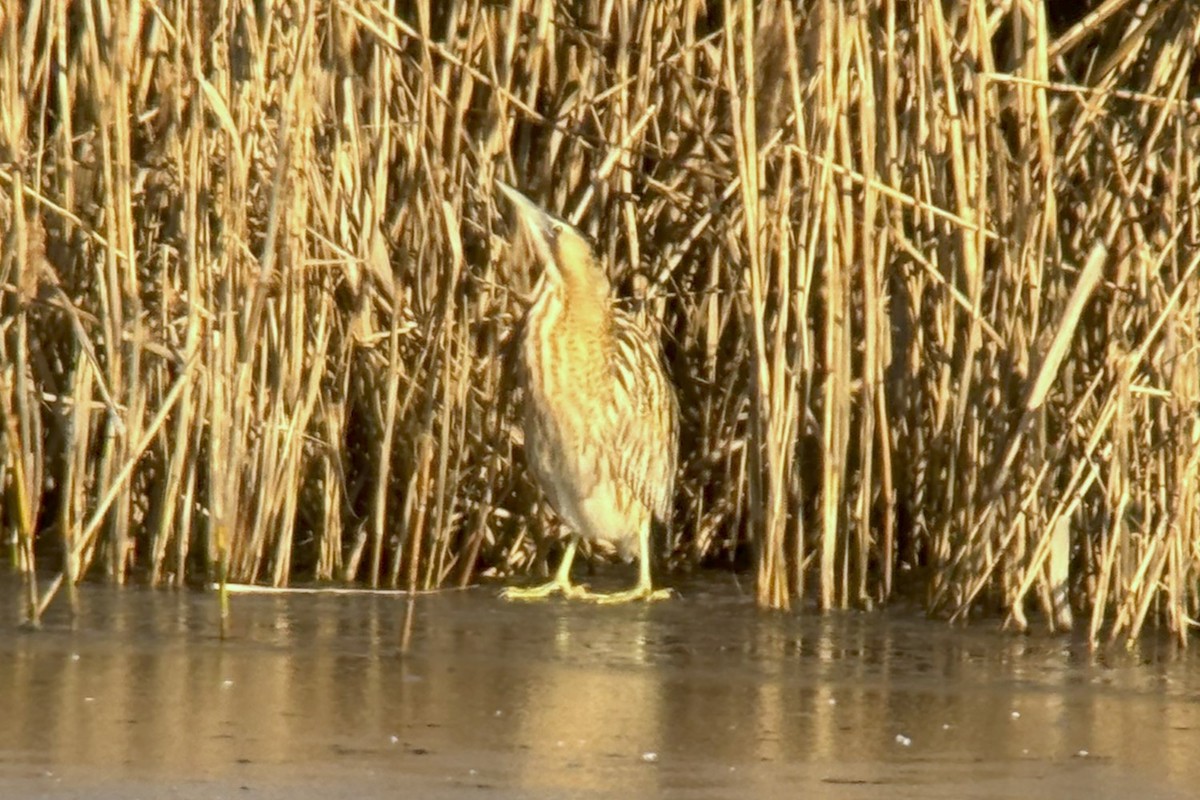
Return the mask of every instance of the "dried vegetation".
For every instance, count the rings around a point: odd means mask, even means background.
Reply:
[[[91,575],[161,584],[223,576],[236,581],[345,580],[426,589],[545,568],[548,522],[523,471],[506,390],[506,344],[533,279],[494,202],[491,179],[501,176],[579,221],[604,251],[623,298],[660,326],[684,411],[682,464],[672,545],[676,563],[752,566],[761,606],[870,606],[912,590],[940,615],[1004,612],[1012,625],[1089,626],[1093,638],[1136,635],[1149,621],[1183,637],[1200,611],[1200,21],[1196,3],[1110,0],[1088,4],[1007,0],[776,3],[612,0],[209,2],[205,0],[24,2],[0,6],[0,527],[12,563],[29,574],[26,613],[35,619],[56,591]]]

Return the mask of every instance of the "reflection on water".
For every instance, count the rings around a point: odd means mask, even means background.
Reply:
[[[504,797],[710,797],[796,795],[811,797],[1186,797],[1200,784],[1200,661],[1168,643],[1094,656],[1073,640],[953,629],[906,614],[803,616],[758,613],[724,581],[687,588],[684,598],[647,607],[600,608],[560,603],[503,604],[489,588],[418,599],[410,650],[401,655],[405,600],[363,596],[235,596],[233,639],[218,642],[213,596],[85,587],[84,616],[73,629],[52,614],[39,634],[0,629],[0,796],[159,796],[156,787],[171,786],[173,796],[213,796],[216,788],[251,790],[261,797],[464,796],[481,791]],[[0,580],[0,597],[16,598],[16,587]],[[110,792],[69,795],[83,786]]]

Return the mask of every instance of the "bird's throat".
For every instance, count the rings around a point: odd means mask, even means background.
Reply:
[[[536,298],[529,316],[531,327],[526,333],[526,358],[536,362],[557,364],[556,375],[546,377],[561,391],[586,392],[598,382],[605,382],[613,334],[613,326],[611,302],[606,294],[600,299],[590,292],[573,292],[563,283],[543,286]]]

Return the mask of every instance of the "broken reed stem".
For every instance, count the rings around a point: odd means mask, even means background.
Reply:
[[[34,4],[0,10],[0,372],[2,525],[16,532],[9,558],[31,576],[40,553],[61,545],[63,585],[97,575],[163,584],[344,579],[416,590],[545,568],[546,542],[507,392],[512,331],[538,275],[513,255],[490,193],[493,176],[507,173],[550,208],[570,213],[597,242],[622,302],[636,304],[660,330],[684,414],[673,553],[678,563],[729,564],[751,549],[760,606],[866,607],[917,591],[937,614],[1003,613],[1014,626],[1066,627],[1084,610],[1093,642],[1160,623],[1182,639],[1200,615],[1200,428],[1200,281],[1193,258],[1200,235],[1200,125],[1194,64],[1199,22],[1176,4],[1105,3],[1081,17],[1064,4],[703,0],[458,3],[300,0],[264,7],[235,0],[219,15],[202,0],[167,0],[153,5]],[[32,619],[48,600],[31,580],[23,605]]]

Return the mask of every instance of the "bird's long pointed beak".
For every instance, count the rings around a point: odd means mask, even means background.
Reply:
[[[496,187],[511,201],[519,208],[535,211],[541,211],[534,203],[522,193],[502,180],[496,178],[495,183]]]
[[[515,207],[523,225],[529,233],[539,254],[549,262],[553,259],[550,243],[552,238],[552,226],[555,219],[523,194],[503,181],[496,179],[495,184],[502,194],[510,200]]]

